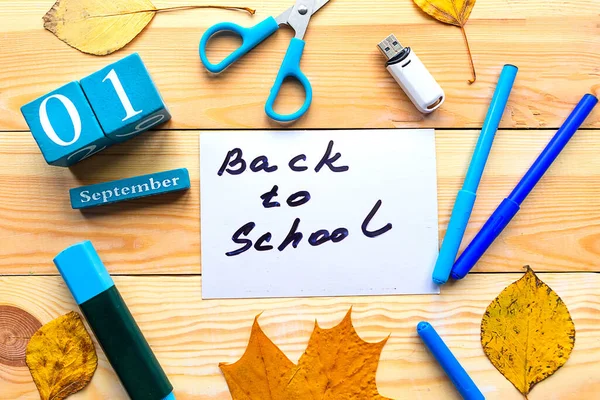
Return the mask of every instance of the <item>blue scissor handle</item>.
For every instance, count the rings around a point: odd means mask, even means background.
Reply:
[[[286,122],[293,121],[301,117],[308,109],[312,100],[312,88],[308,79],[300,68],[300,63],[305,43],[302,39],[292,38],[289,46],[269,96],[265,105],[265,112],[271,119],[282,122]],[[285,79],[290,77],[294,78],[300,82],[304,88],[305,92],[305,100],[303,105],[296,112],[289,114],[279,114],[274,111],[273,106]]]
[[[264,20],[253,27],[247,28],[241,26],[230,22],[219,23],[209,28],[203,35],[200,42],[199,49],[200,57],[203,63],[208,70],[213,73],[217,73],[221,72],[251,50],[280,28],[274,17],[269,17]],[[217,33],[226,31],[238,34],[242,39],[242,45],[227,57],[217,64],[210,63],[206,54],[206,47],[211,37]]]

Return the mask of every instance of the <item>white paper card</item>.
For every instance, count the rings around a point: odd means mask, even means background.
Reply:
[[[431,276],[438,252],[438,234],[435,138],[433,130],[384,130],[324,131],[267,131],[205,132],[200,135],[201,178],[202,298],[233,298],[413,294],[439,293],[439,288],[432,281]]]

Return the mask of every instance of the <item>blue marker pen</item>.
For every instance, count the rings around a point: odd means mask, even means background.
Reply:
[[[55,257],[54,262],[95,335],[107,358],[117,374],[129,396],[133,400],[175,400],[172,386],[115,286],[109,274],[89,240],[68,247]]]
[[[493,141],[514,83],[518,68],[508,64],[503,67],[477,143],[462,188],[457,195],[449,223],[431,279],[437,284],[443,284],[447,282],[471,214],[476,197],[476,193],[492,146]]]
[[[464,278],[519,210],[522,203],[566,145],[590,113],[599,100],[591,94],[586,94],[581,100],[533,164],[507,198],[503,200],[453,266],[451,275],[453,279],[460,279]]]
[[[436,359],[461,395],[466,400],[485,400],[485,398],[467,373],[437,333],[431,324],[427,322],[420,322],[417,326],[417,332],[427,347]]]

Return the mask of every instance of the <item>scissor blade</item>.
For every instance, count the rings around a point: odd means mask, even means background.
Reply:
[[[330,1],[328,0],[297,0],[295,5],[283,12],[283,13],[275,19],[279,25],[286,24],[290,26],[295,32],[295,38],[302,39],[303,38],[312,15]]]
[[[312,14],[314,14],[318,11],[331,0],[316,0],[315,3],[315,5]]]
[[[286,10],[276,18],[276,20],[280,25],[283,24],[289,24],[289,20],[292,12],[295,6],[292,6]],[[313,4],[314,4],[313,9],[311,13],[312,16],[331,0],[315,0]]]

